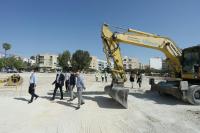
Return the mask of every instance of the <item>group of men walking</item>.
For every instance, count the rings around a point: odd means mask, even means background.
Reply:
[[[135,76],[137,81],[137,82],[139,86],[139,89],[141,87],[142,79],[142,74],[138,72],[137,72],[136,76],[132,71],[130,74],[130,78],[129,79],[131,83],[131,88],[133,88],[133,84],[135,80]]]
[[[101,74],[97,72],[96,74],[95,72],[95,81],[96,79],[97,83],[101,76],[101,80],[103,83],[105,78],[105,82],[107,82],[107,78],[108,74],[105,72],[106,73],[101,73]]]
[[[70,101],[74,100],[76,96],[75,95],[73,91],[73,90],[76,85],[77,89],[78,105],[77,109],[79,109],[82,104],[84,104],[84,101],[82,95],[82,91],[86,89],[84,82],[83,76],[82,76],[78,70],[76,73],[72,72],[64,74],[63,74],[61,70],[57,70],[57,73],[55,81],[51,84],[54,85],[55,85],[54,91],[51,100],[54,100],[56,95],[57,90],[59,89],[60,91],[60,96],[61,94],[60,100],[63,100],[63,87],[65,83],[66,91],[70,93]],[[36,80],[35,70],[33,70],[30,77],[29,93],[31,94],[31,98],[29,102],[27,103],[32,103],[34,98],[34,96],[36,100],[39,96],[35,94]]]
[[[74,90],[75,86],[76,86],[77,89],[78,105],[77,109],[79,109],[81,105],[85,103],[82,96],[82,91],[86,89],[84,82],[83,76],[82,76],[78,70],[75,74],[75,72],[72,72],[63,74],[61,70],[57,70],[57,73],[55,81],[51,84],[54,85],[55,85],[54,91],[51,100],[54,100],[56,95],[57,90],[59,89],[60,91],[60,100],[63,100],[63,87],[65,84],[66,92],[68,92],[70,94],[70,98],[69,101],[73,101],[76,97],[73,90]],[[28,93],[29,92],[31,96],[31,97],[30,101],[27,103],[32,103],[35,97],[36,100],[39,97],[36,93],[35,95],[36,81],[36,77],[35,70],[33,70],[31,74],[29,82],[30,82],[29,89]],[[142,77],[141,73],[138,72],[136,75],[132,72],[131,71],[130,77],[130,81],[132,85],[132,89],[133,87],[133,83],[136,76],[136,78],[140,89],[142,81]],[[105,74],[105,80],[107,83],[107,74]],[[97,81],[99,80],[95,74],[96,80]],[[104,81],[103,77],[102,79],[102,83]]]

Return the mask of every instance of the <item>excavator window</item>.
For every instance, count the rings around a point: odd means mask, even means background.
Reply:
[[[195,71],[195,69],[198,69],[196,67],[200,66],[200,47],[198,46],[196,47],[188,48],[184,50],[183,51],[183,57],[182,62],[183,68],[183,72],[187,72],[192,73],[190,72],[194,73]]]

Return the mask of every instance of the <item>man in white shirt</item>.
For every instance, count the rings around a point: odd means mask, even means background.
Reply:
[[[32,103],[33,101],[34,96],[36,100],[39,96],[35,94],[36,81],[36,77],[35,70],[33,70],[30,77],[29,83],[30,83],[29,87],[29,91],[27,91],[31,94],[31,98],[29,102],[27,103]]]

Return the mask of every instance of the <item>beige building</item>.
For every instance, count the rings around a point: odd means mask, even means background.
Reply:
[[[155,58],[150,58],[149,65],[150,63],[150,68],[153,69],[151,68],[155,69],[160,70],[162,69],[162,59],[159,57],[153,57]]]
[[[140,65],[139,69],[144,70],[149,68],[151,67],[147,64],[144,64],[140,63]]]
[[[91,70],[92,69],[99,70],[100,71],[105,69],[106,67],[107,69],[108,64],[107,66],[107,61],[98,59],[96,56],[91,56],[92,58],[90,65]]]
[[[98,63],[98,69],[97,70],[101,71],[108,67],[108,65],[107,61],[99,59],[97,59]]]
[[[90,68],[93,69],[98,70],[98,60],[96,56],[91,56],[92,59],[90,64]]]
[[[90,65],[90,68],[93,69],[100,71],[101,71],[108,67],[108,64],[106,60],[103,60],[99,59],[95,56],[91,56],[92,58]],[[114,66],[113,62],[111,62],[111,64],[110,68],[113,68]]]
[[[140,65],[139,60],[135,58],[127,57],[129,56],[124,56],[123,59],[123,64],[125,69],[139,69]]]
[[[3,58],[4,56],[4,54],[0,52],[0,58]]]
[[[36,63],[38,67],[40,72],[42,72],[54,70],[58,68],[58,55],[50,54],[38,54],[36,57]]]

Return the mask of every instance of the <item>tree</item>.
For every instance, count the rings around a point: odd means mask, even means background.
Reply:
[[[3,67],[12,69],[16,68],[18,70],[26,68],[26,62],[25,64],[21,58],[16,59],[18,58],[13,57],[9,57],[7,58],[2,59],[4,60],[0,60],[0,68]],[[3,62],[3,65],[1,65],[1,62]]]
[[[5,68],[5,59],[4,58],[0,58],[0,71],[4,66]]]
[[[71,64],[73,69],[75,70],[79,70],[88,69],[90,65],[91,59],[93,58],[91,58],[89,53],[88,51],[78,50],[72,55]]]
[[[16,58],[12,56],[13,57],[9,57],[4,60],[6,60],[5,64],[6,68],[15,68],[14,63],[15,65],[16,59]]]
[[[23,69],[27,68],[26,67],[26,63],[24,63],[22,59],[16,59],[13,66],[18,70]]]
[[[69,68],[71,55],[69,51],[67,50],[66,50],[61,54],[59,54],[58,58],[58,62],[59,66],[61,66],[64,71],[68,70]]]
[[[11,48],[11,44],[7,43],[3,43],[3,46],[2,44],[4,51],[5,49],[5,57],[6,59],[6,54],[7,50],[10,50]]]
[[[35,60],[35,56],[31,56],[30,59]]]

